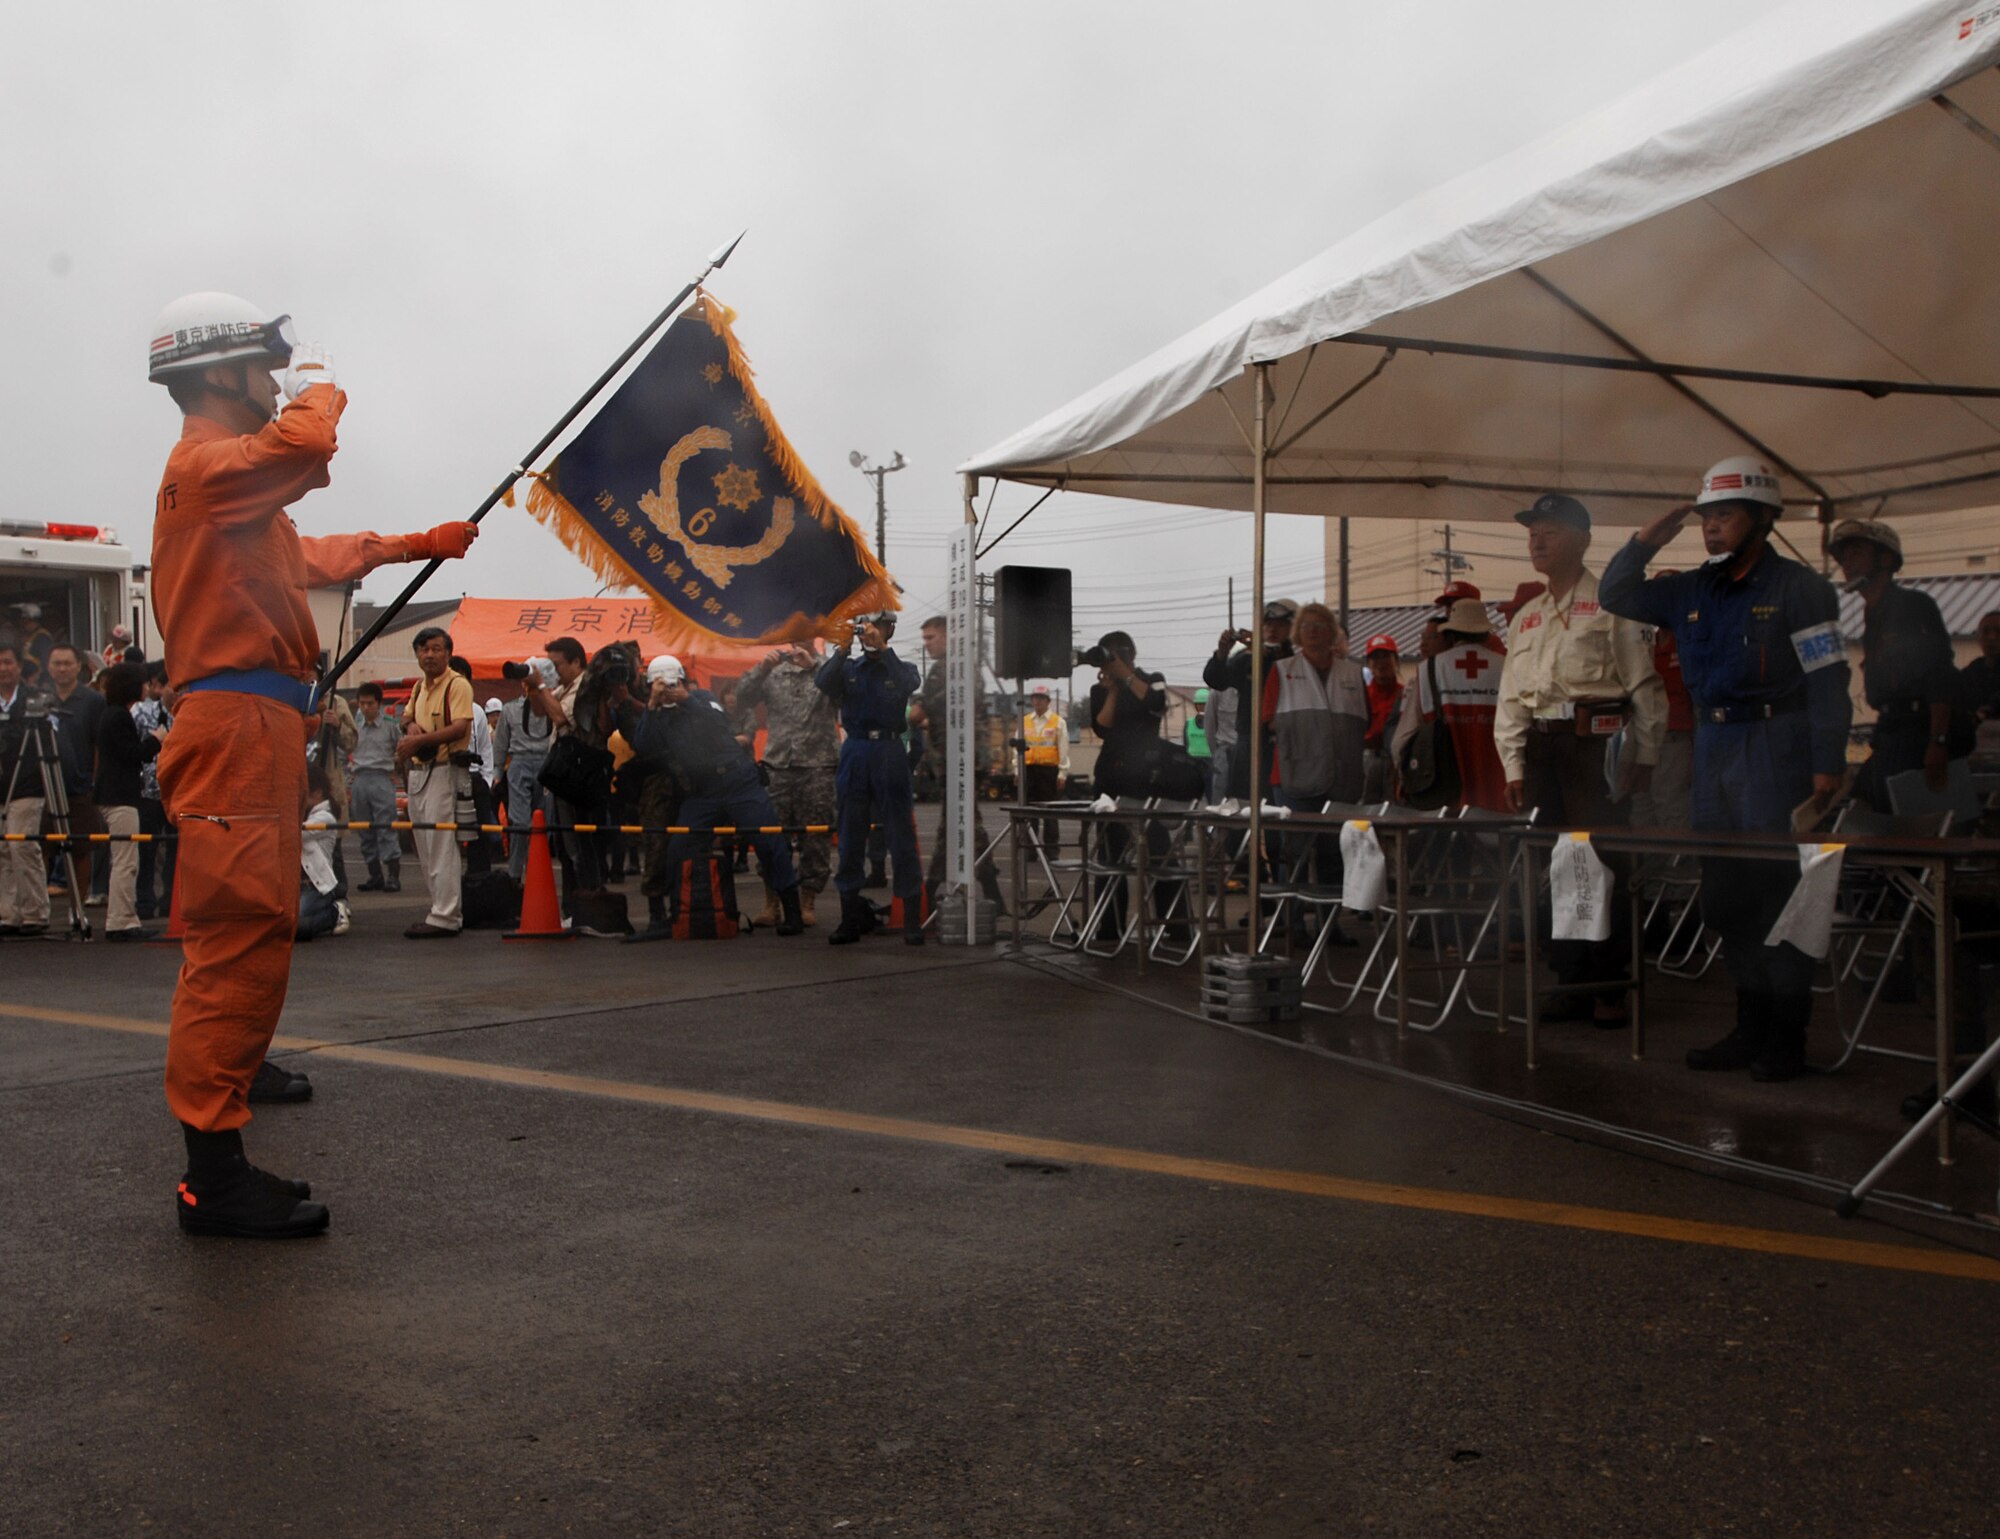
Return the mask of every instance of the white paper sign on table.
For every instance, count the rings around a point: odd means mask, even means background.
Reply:
[[[1802,844],[1799,848],[1801,876],[1765,942],[1772,947],[1787,941],[1816,960],[1823,960],[1828,953],[1845,847],[1838,843]]]
[[[1343,866],[1342,906],[1354,912],[1372,913],[1380,906],[1386,886],[1386,859],[1370,822],[1366,820],[1349,820],[1344,825],[1339,839]]]
[[[1614,885],[1611,872],[1593,850],[1588,832],[1570,832],[1558,840],[1551,853],[1551,897],[1553,916],[1552,936],[1556,940],[1603,941],[1609,938]]]

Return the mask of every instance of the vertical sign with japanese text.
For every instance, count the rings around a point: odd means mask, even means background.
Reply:
[[[947,603],[948,643],[946,662],[946,773],[947,883],[971,902],[974,855],[974,692],[976,685],[978,623],[974,551],[975,525],[961,524],[951,536]],[[968,922],[966,933],[969,942],[976,928]]]

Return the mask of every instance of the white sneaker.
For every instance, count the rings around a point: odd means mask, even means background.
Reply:
[[[348,933],[351,928],[351,905],[344,900],[337,900],[336,905],[336,923],[331,933],[335,935],[342,935]]]
[[[85,907],[107,907],[107,896],[92,894],[85,899]]]

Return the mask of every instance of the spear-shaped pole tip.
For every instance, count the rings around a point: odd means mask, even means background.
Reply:
[[[724,246],[718,249],[708,260],[708,270],[712,271],[723,267],[747,233],[747,228]]]

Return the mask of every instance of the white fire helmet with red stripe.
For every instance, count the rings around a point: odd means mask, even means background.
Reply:
[[[1697,506],[1726,501],[1746,501],[1762,504],[1781,514],[1784,504],[1778,474],[1771,465],[1753,456],[1732,456],[1716,463],[1704,474],[1701,490],[1696,499]]]
[[[149,348],[149,380],[163,384],[175,375],[238,359],[267,359],[265,367],[275,369],[288,363],[295,343],[290,315],[273,316],[247,301],[225,293],[207,291],[185,295],[166,306],[154,323]]]

